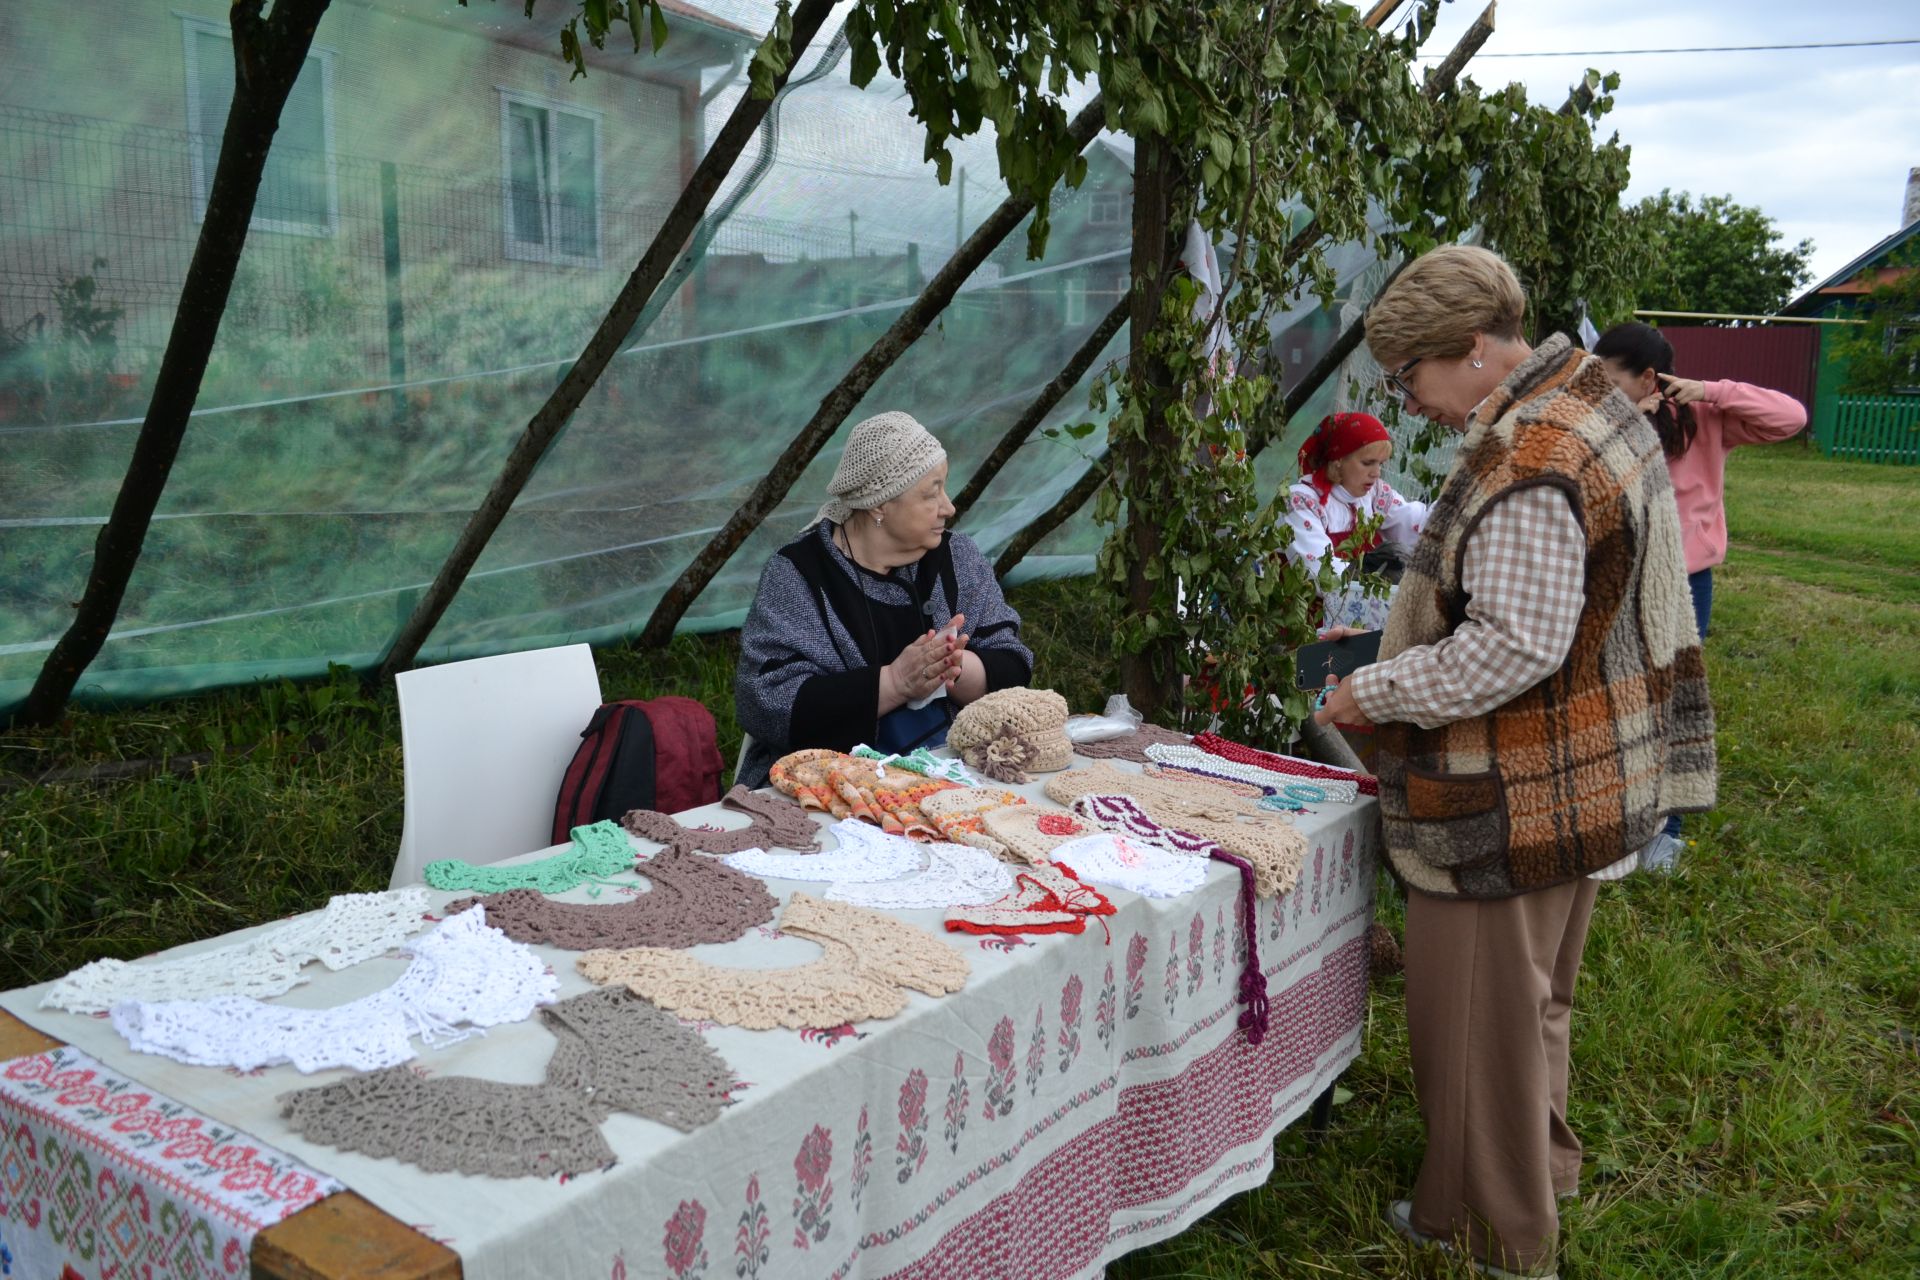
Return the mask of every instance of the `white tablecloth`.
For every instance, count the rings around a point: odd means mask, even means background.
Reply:
[[[721,1119],[689,1135],[627,1114],[611,1117],[604,1130],[619,1160],[610,1170],[562,1180],[499,1180],[435,1174],[306,1142],[278,1120],[276,1094],[339,1077],[278,1067],[243,1075],[130,1052],[106,1020],[38,1008],[42,987],[0,994],[0,1005],[124,1075],[288,1153],[459,1252],[468,1280],[525,1280],[526,1276],[761,1280],[920,1277],[1039,1280],[1087,1275],[1121,1254],[1177,1233],[1229,1195],[1261,1184],[1271,1168],[1273,1141],[1356,1056],[1364,1015],[1374,876],[1374,803],[1324,805],[1294,819],[1310,849],[1296,890],[1259,903],[1257,947],[1271,991],[1271,1033],[1250,1046],[1238,1031],[1239,875],[1215,863],[1201,891],[1169,901],[1111,892],[1119,913],[1078,936],[990,939],[940,933],[973,964],[965,990],[941,1000],[915,995],[901,1017],[826,1031],[751,1031],[703,1025],[706,1037],[746,1084]],[[530,1083],[539,1080],[555,1042],[534,1020],[420,1055],[424,1069]],[[334,1006],[392,983],[405,964],[383,957],[336,974],[310,966],[310,981],[279,1000],[308,1007]],[[695,949],[703,958],[740,967],[805,963],[818,949],[767,926],[731,944]],[[589,988],[568,953],[544,947],[566,997]],[[684,818],[736,826],[743,820],[716,808]],[[939,911],[901,913],[901,918],[940,932]],[[799,885],[772,882],[782,901]],[[238,933],[181,950],[231,943]]]

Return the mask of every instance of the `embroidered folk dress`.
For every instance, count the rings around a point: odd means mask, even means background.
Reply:
[[[1357,496],[1335,483],[1323,498],[1309,481],[1303,479],[1290,487],[1287,520],[1293,536],[1288,555],[1315,573],[1325,560],[1343,581],[1339,589],[1323,595],[1322,627],[1345,626],[1374,630],[1383,627],[1392,598],[1368,598],[1357,585],[1345,583],[1350,563],[1387,544],[1403,550],[1413,547],[1426,520],[1428,504],[1403,497],[1382,479]],[[1354,545],[1353,533],[1361,521],[1379,517],[1384,521],[1376,534],[1363,545]]]

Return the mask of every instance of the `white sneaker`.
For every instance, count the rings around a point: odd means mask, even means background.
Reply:
[[[1682,848],[1681,842],[1675,837],[1663,831],[1653,838],[1642,850],[1640,856],[1640,867],[1652,873],[1671,875],[1677,871],[1679,855]]]
[[[1399,1200],[1390,1205],[1389,1224],[1402,1238],[1419,1245],[1435,1247],[1447,1253],[1456,1252],[1455,1246],[1450,1242],[1420,1231],[1411,1223],[1411,1200]],[[1558,1271],[1532,1272],[1518,1272],[1495,1266],[1478,1259],[1471,1259],[1476,1273],[1497,1280],[1558,1280]]]

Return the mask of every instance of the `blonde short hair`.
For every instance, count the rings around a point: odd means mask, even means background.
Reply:
[[[1500,256],[1484,248],[1467,245],[1446,245],[1433,249],[1409,265],[1373,303],[1365,316],[1365,334],[1370,351],[1383,363],[1418,358],[1457,358],[1470,352],[1477,333],[1508,340],[1519,340],[1526,303],[1526,293],[1509,265]]]

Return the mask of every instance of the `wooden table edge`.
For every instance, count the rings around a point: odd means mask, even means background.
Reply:
[[[353,1192],[345,1190],[311,1204],[254,1236],[250,1256],[250,1274],[254,1280],[461,1280],[463,1270],[458,1255],[447,1246],[424,1235]],[[0,1062],[61,1047],[65,1043],[34,1028],[0,1008]]]

